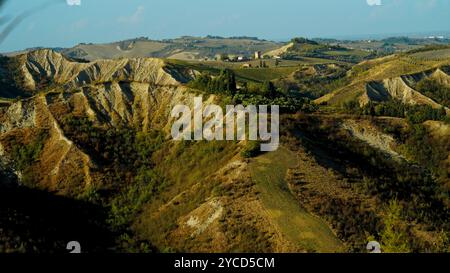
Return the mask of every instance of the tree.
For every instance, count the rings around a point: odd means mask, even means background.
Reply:
[[[401,221],[402,207],[397,200],[392,200],[389,204],[386,216],[385,215],[384,222],[385,227],[381,234],[381,243],[383,252],[392,253],[407,253],[411,252],[409,244],[408,235],[406,230]]]
[[[277,95],[277,91],[274,85],[271,81],[265,81],[263,84],[262,89],[263,90],[261,90],[264,95],[269,97],[270,98],[275,98]]]
[[[375,115],[376,113],[374,104],[370,101],[369,102],[365,107],[363,113],[364,111],[364,115],[376,116]]]
[[[441,83],[437,80],[432,78],[426,78],[422,80],[416,85],[416,87],[417,91],[429,97],[439,103],[445,106],[450,107],[450,88],[445,85]]]
[[[220,72],[219,76],[213,78],[206,74],[202,74],[188,84],[190,87],[196,89],[205,91],[211,93],[225,93],[229,95],[234,95],[237,90],[237,84],[235,74],[230,69],[225,69]]]
[[[225,54],[220,54],[220,60],[223,61],[229,60],[229,55],[224,53]]]
[[[223,85],[223,86],[217,91],[226,92],[231,95],[233,95],[236,93],[237,89],[237,87],[235,75],[231,70],[227,69],[223,70],[222,70],[218,79]]]
[[[359,103],[355,100],[350,101],[344,102],[343,106],[346,111],[352,113],[360,113],[360,107]]]

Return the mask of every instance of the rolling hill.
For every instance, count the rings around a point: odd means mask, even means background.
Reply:
[[[106,44],[81,44],[69,49],[64,49],[60,52],[69,57],[91,60],[115,58],[152,57],[187,60],[202,60],[207,59],[214,60],[218,54],[229,54],[246,56],[248,57],[253,56],[255,51],[260,51],[265,52],[280,47],[279,43],[252,38],[244,37],[229,38],[215,37],[184,37],[159,41],[154,41],[144,38]]]
[[[1,173],[2,177],[8,174],[20,182],[11,189],[20,196],[23,187],[33,189],[39,197],[47,192],[93,204],[110,217],[97,224],[103,228],[108,223],[111,236],[117,235],[116,251],[146,251],[155,249],[159,251],[226,252],[241,251],[245,252],[262,251],[304,252],[313,249],[330,252],[341,250],[341,243],[328,226],[299,208],[298,215],[307,221],[298,229],[304,229],[305,236],[314,236],[312,244],[305,245],[297,238],[285,234],[281,223],[267,214],[267,205],[259,196],[258,192],[271,185],[266,182],[256,187],[248,163],[239,155],[246,143],[211,142],[179,143],[168,140],[170,129],[170,110],[177,104],[191,105],[195,94],[183,85],[190,74],[158,59],[146,58],[93,61],[89,63],[73,61],[52,50],[38,50],[14,57],[21,80],[20,85],[28,97],[11,99],[0,110],[0,135]],[[51,237],[29,238],[25,232],[21,238],[29,242],[24,248],[19,248],[20,242],[14,241],[14,226],[20,224],[13,221],[7,225],[13,230],[2,230],[1,250],[11,252],[30,251],[53,252],[53,247],[33,251],[33,239],[47,241]],[[36,211],[26,209],[24,217],[39,218]],[[12,210],[14,204],[7,204],[0,209],[2,214]],[[109,240],[89,249],[101,252],[103,244],[112,244]],[[288,169],[280,169],[278,176],[282,180]],[[57,215],[64,212],[49,209],[49,215]],[[212,102],[218,98],[205,95],[205,101]],[[292,195],[289,207],[298,206]],[[309,226],[308,222],[321,227],[319,231]],[[328,241],[321,242],[321,234],[326,234]],[[94,216],[85,215],[85,221],[90,222]],[[327,245],[329,240],[335,245]]]
[[[0,215],[8,224],[0,230],[0,252],[59,252],[65,241],[64,228],[72,223],[62,208],[72,211],[82,208],[74,217],[80,220],[73,233],[82,236],[88,228],[96,238],[87,250],[95,252],[363,252],[370,237],[395,250],[407,244],[406,252],[429,252],[448,251],[449,209],[449,143],[448,126],[445,121],[429,120],[413,123],[403,118],[326,111],[298,94],[315,86],[321,89],[339,86],[336,90],[317,101],[333,107],[348,100],[373,101],[394,97],[405,103],[423,103],[438,107],[445,101],[441,93],[427,93],[421,84],[425,78],[433,81],[429,85],[448,86],[448,59],[434,56],[432,60],[411,57],[417,52],[366,61],[354,66],[350,63],[328,59],[326,64],[298,64],[277,67],[244,69],[227,62],[180,61],[146,57],[102,59],[88,61],[47,49],[39,49],[3,59],[0,71],[3,77],[0,106],[0,188],[12,197],[28,202],[23,206],[2,197]],[[281,148],[273,153],[255,153],[249,141],[217,141],[175,142],[170,138],[171,110],[177,104],[192,105],[194,96],[202,95],[206,105],[264,99],[269,102],[300,104],[294,111],[283,111],[280,120]],[[235,76],[236,88],[219,93],[189,84],[205,72],[210,83],[224,79],[224,75]],[[234,38],[224,42],[254,43],[270,51],[280,47],[264,41]],[[298,83],[296,94],[278,91],[269,85],[265,94],[263,88],[269,79],[278,87]],[[304,51],[304,42],[315,51],[324,46],[305,40],[296,50]],[[119,44],[121,50],[134,50],[136,43]],[[220,44],[221,38],[207,38],[212,41]],[[254,89],[244,89],[245,84],[254,85]],[[45,208],[47,213],[41,215],[38,208]],[[221,77],[222,68],[230,69]],[[92,212],[83,214],[83,207]],[[33,206],[33,202],[40,202],[41,206]],[[62,219],[60,223],[47,220]],[[401,241],[385,239],[393,237]]]
[[[279,49],[277,53],[283,53],[279,56],[281,56],[285,59],[289,59],[316,58],[332,60],[338,62],[354,63],[358,63],[365,59],[369,59],[373,57],[372,53],[367,51],[352,49],[336,45],[323,43],[319,43],[315,41],[302,38],[294,38],[289,45]]]
[[[383,101],[391,98],[399,100],[407,104],[416,104],[429,105],[436,109],[444,106],[427,97],[414,89],[420,81],[427,78],[434,79],[443,85],[448,87],[449,77],[447,66],[450,64],[450,60],[447,56],[447,49],[429,49],[418,53],[414,52],[394,55],[363,62],[355,66],[348,72],[347,77],[349,84],[334,91],[316,100],[317,104],[339,105],[354,100],[358,101],[361,105],[365,105],[370,101]],[[423,57],[428,55],[428,59]]]

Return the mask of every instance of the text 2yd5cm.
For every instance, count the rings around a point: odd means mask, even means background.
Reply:
[[[219,258],[215,261],[206,259],[190,259],[183,258],[175,260],[174,267],[177,269],[201,269],[203,272],[209,268],[271,268],[275,268],[275,258]]]

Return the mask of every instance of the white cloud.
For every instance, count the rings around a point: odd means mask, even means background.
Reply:
[[[381,6],[382,4],[382,0],[367,0],[367,4],[370,6]]]
[[[140,22],[142,21],[145,9],[144,6],[138,6],[136,10],[132,15],[128,16],[122,16],[118,18],[118,21],[121,23],[135,24]]]
[[[72,6],[80,6],[81,4],[81,0],[67,0],[66,3],[67,1],[67,5]]]

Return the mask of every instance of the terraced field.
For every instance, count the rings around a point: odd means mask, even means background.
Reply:
[[[445,49],[430,51],[416,53],[410,56],[412,57],[412,58],[423,61],[437,61],[442,60],[448,58],[450,58],[450,48],[446,48],[448,49]]]

